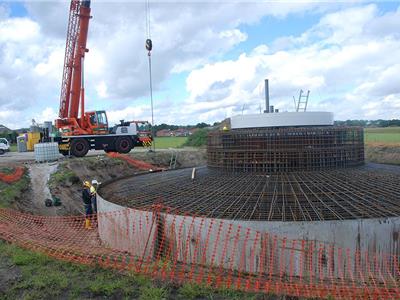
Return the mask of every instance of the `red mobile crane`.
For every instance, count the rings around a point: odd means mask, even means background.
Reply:
[[[59,119],[55,120],[55,125],[59,132],[60,136],[55,139],[59,144],[60,153],[66,155],[70,154],[79,157],[85,156],[90,149],[103,150],[107,152],[116,151],[120,153],[128,153],[134,146],[150,146],[153,139],[150,132],[150,124],[146,121],[135,121],[125,122],[121,119],[121,123],[111,128],[108,127],[107,115],[105,111],[95,111],[85,112],[84,66],[85,53],[89,51],[86,47],[90,17],[90,0],[71,0],[67,34],[60,102],[59,115]]]

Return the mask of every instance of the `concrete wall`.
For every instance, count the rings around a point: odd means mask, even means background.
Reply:
[[[110,202],[106,201],[97,195],[98,214],[98,230],[100,238],[105,245],[111,248],[129,252],[134,256],[143,257],[153,256],[154,249],[151,248],[152,242],[155,237],[156,226],[154,226],[153,212],[145,212],[120,206]]]
[[[253,114],[245,115],[239,115],[231,117],[231,128],[234,129],[245,128],[268,127],[303,126],[317,126],[334,125],[334,120],[333,113],[329,112],[281,112],[279,113]]]
[[[130,252],[140,256],[145,248],[144,244],[150,234],[150,240],[156,239],[155,235],[164,237],[161,243],[165,253],[181,262],[211,265],[253,273],[286,274],[293,276],[307,276],[311,274],[317,278],[331,276],[348,279],[352,271],[357,278],[357,273],[371,272],[370,267],[376,268],[384,265],[382,258],[386,259],[391,255],[399,255],[400,251],[399,233],[400,229],[400,218],[372,219],[336,221],[294,222],[238,221],[192,217],[162,213],[157,216],[157,221],[163,224],[162,232],[155,233],[155,226],[151,226],[153,216],[151,213],[123,207],[106,201],[98,196],[98,212],[117,211],[123,212],[113,214],[111,218],[107,215],[99,218],[99,237],[111,247]],[[133,233],[132,226],[138,226],[140,222],[144,227],[140,233]],[[148,249],[147,254],[151,254]]]

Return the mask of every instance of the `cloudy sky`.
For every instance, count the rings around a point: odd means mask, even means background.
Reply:
[[[233,115],[244,113],[258,113],[263,103],[263,78],[270,78],[271,103],[282,111],[293,111],[293,96],[297,96],[300,89],[311,90],[309,110],[334,111],[336,120],[357,119],[400,118],[400,1],[387,2],[285,1],[280,2],[234,1],[175,1],[151,2],[151,35],[154,46],[152,53],[155,117],[155,123],[192,124],[203,122],[212,123]],[[58,111],[69,1],[0,1],[0,123],[12,128],[28,126],[33,118],[40,122],[56,119]],[[86,110],[106,109],[111,123],[124,119],[151,119],[147,57],[144,42],[146,38],[145,3],[137,1],[115,1],[93,0],[88,44],[89,52],[86,57]]]

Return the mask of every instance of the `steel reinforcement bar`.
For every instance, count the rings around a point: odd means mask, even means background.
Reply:
[[[207,168],[196,168],[194,178],[192,179],[193,169],[185,169],[138,176],[117,181],[103,187],[101,193],[105,199],[109,199],[115,203],[133,208],[141,208],[157,203],[178,211],[184,211],[203,216],[236,220],[273,221],[306,221],[339,220],[390,217],[400,216],[400,193],[399,176],[380,169],[367,166],[356,168],[315,172],[295,172],[284,174],[261,175],[246,173],[226,173]]]
[[[236,129],[228,131],[212,131],[208,137],[207,152],[208,166],[214,168],[237,172],[276,173],[284,173],[298,171],[309,171],[342,168],[362,165],[364,161],[364,143],[363,128],[357,127],[345,127],[328,126],[324,127],[305,127],[241,129]]]

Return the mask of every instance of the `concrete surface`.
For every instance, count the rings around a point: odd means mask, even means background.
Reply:
[[[97,201],[98,205],[98,212],[102,212],[98,216],[98,229],[99,237],[106,246],[111,248],[129,252],[131,254],[137,257],[150,258],[151,260],[154,250],[154,240],[156,232],[156,226],[154,217],[152,212],[144,212],[139,210],[123,208],[120,206],[104,200],[98,195]]]

